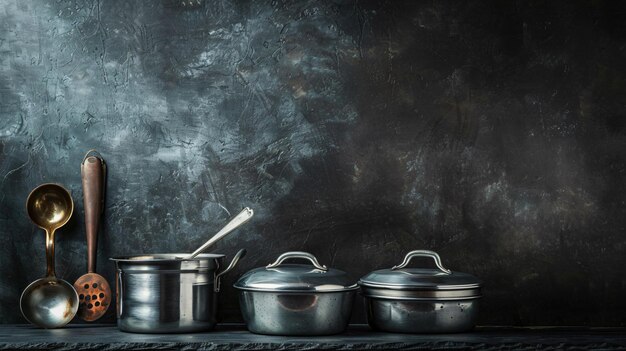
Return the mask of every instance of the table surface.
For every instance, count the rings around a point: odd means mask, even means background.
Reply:
[[[626,350],[626,328],[528,328],[478,327],[472,333],[418,335],[375,332],[362,325],[350,326],[347,332],[339,335],[316,337],[287,337],[258,335],[250,333],[241,325],[231,325],[221,326],[210,332],[186,334],[136,334],[120,332],[114,325],[71,325],[61,329],[49,330],[40,329],[29,325],[0,325],[0,350],[14,349],[29,350],[37,349],[70,350],[220,350],[346,350],[433,349],[528,350],[581,349]]]

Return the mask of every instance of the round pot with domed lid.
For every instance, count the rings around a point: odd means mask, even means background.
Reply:
[[[307,252],[293,251],[280,255],[274,263],[248,271],[233,286],[240,291],[239,301],[242,313],[248,329],[253,333],[275,335],[328,335],[341,333],[346,329],[351,315],[354,296],[359,286],[351,281],[346,273],[340,270],[327,267],[319,263],[315,256]],[[296,258],[308,260],[311,264],[284,264],[283,261]]]
[[[401,264],[389,269],[383,269],[372,272],[361,278],[358,283],[366,302],[368,322],[372,328],[383,331],[409,333],[449,333],[469,331],[475,326],[478,313],[482,281],[470,274],[451,271],[443,266],[437,253],[426,250],[416,250],[408,253]],[[409,268],[409,262],[416,257],[427,257],[433,259],[437,268]]]

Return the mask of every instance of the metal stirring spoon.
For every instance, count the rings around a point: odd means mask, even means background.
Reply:
[[[47,270],[46,277],[36,280],[25,288],[20,299],[20,308],[24,317],[31,323],[44,328],[56,328],[64,326],[72,320],[78,309],[78,296],[72,285],[66,281],[57,278],[55,274],[54,239],[55,231],[66,224],[72,215],[74,206],[70,193],[60,185],[54,184],[42,184],[33,190],[28,197],[26,205],[28,214],[32,221],[46,232],[46,248]]]
[[[192,259],[204,251],[216,242],[249,220],[253,216],[254,212],[251,208],[246,207],[230,221],[217,233],[201,246],[197,249],[191,254],[183,258],[185,259]]]

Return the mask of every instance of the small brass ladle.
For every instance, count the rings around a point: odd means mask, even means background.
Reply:
[[[32,221],[46,232],[46,248],[47,270],[46,277],[37,280],[26,287],[21,296],[20,306],[23,316],[31,323],[44,328],[56,328],[64,326],[71,321],[77,312],[79,300],[77,293],[71,284],[64,280],[56,278],[55,272],[54,239],[55,231],[66,224],[72,215],[74,206],[70,193],[60,185],[47,183],[40,185],[32,191],[28,197],[26,205],[28,214]]]

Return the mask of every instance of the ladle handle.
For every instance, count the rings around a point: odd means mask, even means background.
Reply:
[[[46,262],[47,266],[46,277],[56,277],[55,270],[55,243],[54,238],[55,234],[55,230],[50,230],[44,229],[46,234]]]
[[[87,244],[87,269],[88,273],[94,273],[96,268],[97,254],[97,240],[100,217],[104,207],[104,182],[106,174],[106,167],[104,161],[96,150],[89,150],[85,156],[81,164],[81,171],[85,217],[85,224]],[[91,154],[98,154],[95,156],[89,154]]]
[[[237,215],[225,226],[216,234],[212,237],[200,247],[191,254],[184,258],[191,259],[195,257],[204,251],[209,247],[232,231],[241,225],[249,220],[253,216],[254,212],[251,208],[246,207]]]

